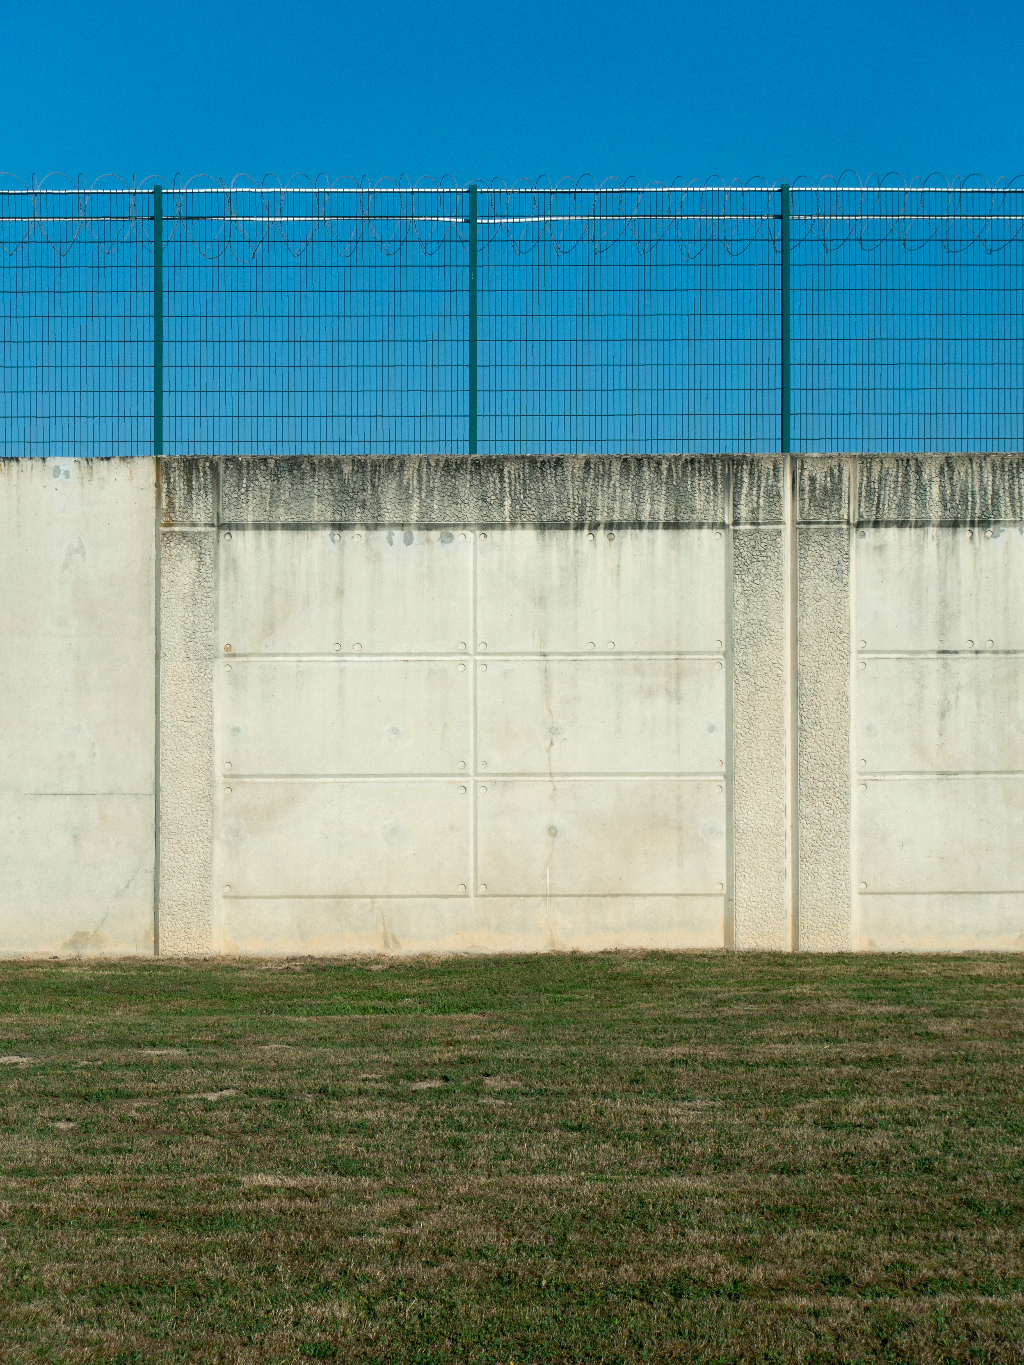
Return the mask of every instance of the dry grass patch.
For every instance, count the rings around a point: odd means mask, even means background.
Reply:
[[[1024,962],[1015,958],[807,958],[636,954],[384,961],[0,963],[0,1164],[0,1358],[5,1362],[289,1362],[309,1359],[433,1363],[1015,1361],[1024,1361]]]

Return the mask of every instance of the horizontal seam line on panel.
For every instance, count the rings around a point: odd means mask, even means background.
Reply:
[[[864,890],[858,889],[856,893],[861,896],[959,896],[1020,895],[1024,895],[1024,887],[1013,889],[981,890],[884,891]]]
[[[550,659],[579,660],[619,660],[634,661],[650,659],[669,660],[724,661],[724,651],[635,651],[598,649],[593,650],[536,652],[505,652],[489,650],[482,654],[472,654],[468,651],[455,653],[420,653],[409,651],[392,654],[372,653],[368,651],[280,654],[244,654],[232,652],[223,656],[223,662],[283,663],[306,662],[355,663],[380,662],[459,662],[469,660],[484,663],[492,660],[518,662],[546,661]]]
[[[862,780],[928,780],[932,779],[945,780],[955,780],[963,778],[987,778],[1020,777],[1024,776],[1024,769],[993,769],[991,770],[897,770],[875,771],[860,770],[857,775]]]
[[[545,891],[533,892],[506,892],[490,891],[471,895],[468,891],[464,893],[416,893],[396,894],[352,893],[270,893],[248,894],[237,892],[221,893],[221,899],[244,900],[455,900],[472,903],[474,899],[524,899],[541,901],[545,900]],[[553,892],[551,898],[568,899],[677,899],[681,898],[724,899],[725,891],[633,892]]]
[[[871,659],[887,659],[894,660],[907,659],[976,658],[986,658],[995,656],[1008,657],[1021,657],[1024,653],[1024,648],[1014,648],[1004,649],[978,648],[923,650],[857,650],[857,657],[864,660]]]
[[[263,783],[375,783],[384,784],[413,781],[432,784],[498,781],[539,782],[549,786],[553,776],[549,773],[506,773],[489,770],[482,772],[466,772],[456,775],[411,773],[367,774],[247,774],[233,772],[221,774],[219,780],[224,784],[240,782]],[[725,782],[725,769],[717,772],[696,770],[672,772],[618,772],[605,770],[592,773],[555,771],[553,775],[559,781],[674,781]]]
[[[114,791],[95,791],[77,792],[55,791],[6,791],[1,794],[8,796],[79,797],[154,797],[154,790],[136,792]]]

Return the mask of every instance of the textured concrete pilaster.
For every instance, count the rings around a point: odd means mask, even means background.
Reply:
[[[849,462],[819,458],[802,460],[798,478],[798,519],[796,551],[797,829],[796,835],[797,947],[806,951],[839,951],[851,948],[850,832],[851,808],[849,736],[850,732],[850,532],[848,502]]]
[[[787,871],[787,664],[785,623],[787,584],[784,514],[784,463],[779,457],[735,462],[733,487],[732,652],[732,774],[733,942],[736,949],[788,950],[790,946],[789,903]]]
[[[202,953],[217,949],[212,935],[213,775],[213,701],[212,674],[215,640],[215,533],[213,528],[164,530],[161,534],[159,637],[160,643],[160,757],[158,943],[160,954]]]

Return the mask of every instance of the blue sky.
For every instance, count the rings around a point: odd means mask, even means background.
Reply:
[[[620,3],[407,3],[206,0],[164,4],[7,0],[3,21],[4,73],[0,83],[1,169],[26,178],[54,171],[86,176],[293,175],[498,178],[575,176],[747,180],[881,173],[1012,176],[1024,170],[1022,102],[1024,7],[1009,0],[888,0],[701,3],[637,0]]]

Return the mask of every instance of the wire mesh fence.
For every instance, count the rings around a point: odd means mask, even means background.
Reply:
[[[292,185],[17,184],[0,182],[0,351],[4,455],[420,453],[706,453],[771,451],[1000,451],[1024,449],[1024,183],[806,186]]]

